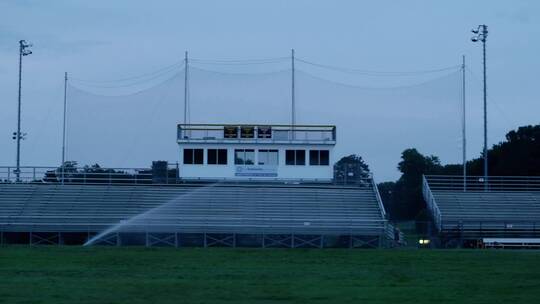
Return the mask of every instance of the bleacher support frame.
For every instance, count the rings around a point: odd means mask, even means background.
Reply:
[[[324,239],[329,236],[334,237],[346,237],[348,240],[345,245],[337,246],[337,248],[378,248],[384,246],[382,237],[377,235],[372,236],[356,235],[323,235],[271,234],[258,234],[254,235],[246,234],[242,237],[251,238],[255,238],[261,240],[255,244],[247,247],[272,248],[316,248],[320,249],[325,248],[336,248],[335,246],[327,246]],[[194,247],[191,245],[185,245],[181,241],[185,234],[180,233],[158,233],[146,232],[140,234],[140,242],[132,243],[133,246],[156,247],[169,247],[173,248]],[[212,247],[229,247],[234,248],[247,246],[238,246],[237,242],[240,238],[237,233],[223,234],[202,233],[200,235],[201,247],[207,248]],[[46,233],[26,232],[28,240],[28,245],[32,246],[49,245],[57,246],[64,245],[62,237],[80,233],[62,232],[50,232]],[[96,240],[94,244],[98,246],[127,246],[122,233],[110,233]],[[12,243],[6,242],[5,232],[0,232],[0,245],[7,245]],[[87,237],[77,244],[82,245],[87,241],[93,238],[95,234],[91,234]]]

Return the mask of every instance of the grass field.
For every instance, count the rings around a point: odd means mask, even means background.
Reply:
[[[27,247],[9,246],[0,248],[0,303],[301,303],[536,303],[540,303],[540,251],[472,251],[408,250],[303,250],[236,249],[96,248],[68,247]]]

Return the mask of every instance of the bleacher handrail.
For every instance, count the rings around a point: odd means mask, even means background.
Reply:
[[[370,175],[372,187],[375,194],[378,205],[381,212],[381,215],[383,219],[386,219],[386,213],[382,199],[380,196],[380,194],[376,183],[374,177],[372,173]]]
[[[422,178],[422,192],[423,196],[428,208],[432,215],[436,228],[440,231],[442,228],[442,218],[440,210],[437,204],[429,184],[425,175],[423,175]]]
[[[463,176],[457,175],[425,175],[424,177],[432,190],[451,190],[474,191],[540,191],[540,176],[489,176],[486,181],[483,176],[468,176],[465,178],[466,184],[466,189],[464,189]]]

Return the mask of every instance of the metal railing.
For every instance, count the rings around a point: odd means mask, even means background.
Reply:
[[[438,230],[440,231],[442,227],[441,228],[442,223],[441,214],[440,210],[436,202],[427,179],[425,175],[422,178],[422,193],[428,209],[430,212],[432,216],[435,225]]]
[[[284,142],[312,142],[333,144],[336,139],[336,127],[328,125],[265,125],[255,124],[251,125],[241,124],[178,124],[177,140],[183,142],[254,142],[261,143]]]
[[[372,188],[375,194],[376,199],[383,219],[386,219],[386,213],[382,199],[380,196],[380,194],[376,183],[374,178],[372,174],[369,175],[371,176],[370,179]]]
[[[463,233],[483,235],[495,234],[506,235],[525,235],[523,234],[532,235],[540,235],[540,221],[534,220],[451,220],[447,220],[442,223],[442,230],[448,233]]]
[[[177,183],[177,169],[169,167],[166,172],[162,172],[162,174],[157,174],[150,168],[111,168],[89,167],[64,167],[30,166],[21,166],[19,177],[16,174],[16,167],[6,166],[0,166],[0,183],[32,183],[39,184],[43,183],[52,184],[105,184],[109,185],[118,184],[164,184]]]
[[[466,179],[466,189],[464,186],[464,181],[463,176],[453,175],[427,175],[423,177],[431,190],[450,190],[473,191],[540,191],[540,176],[489,176],[486,181],[483,176],[468,176]]]
[[[45,184],[76,184],[99,185],[145,185],[152,184],[156,185],[212,183],[241,184],[251,183],[256,184],[264,183],[269,184],[300,185],[318,185],[363,188],[373,187],[374,191],[378,194],[371,174],[361,177],[345,179],[333,178],[291,178],[257,179],[205,178],[180,178],[178,165],[169,163],[167,169],[155,170],[151,168],[122,168],[84,167],[21,166],[18,179],[15,166],[0,166],[0,183],[22,183]]]

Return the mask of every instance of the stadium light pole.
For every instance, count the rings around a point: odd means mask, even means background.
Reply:
[[[16,181],[20,183],[20,140],[23,139],[26,133],[22,134],[21,131],[21,100],[22,78],[22,58],[31,54],[33,52],[27,48],[33,46],[24,40],[19,40],[19,67],[18,90],[18,106],[17,127],[17,131],[13,133],[13,139],[17,141],[16,160]]]
[[[487,139],[487,95],[486,72],[486,42],[488,34],[487,25],[483,24],[472,30],[475,35],[470,39],[474,42],[481,41],[483,46],[483,94],[484,116],[484,146],[483,150],[484,158],[484,189],[487,190],[488,184],[488,162]]]

